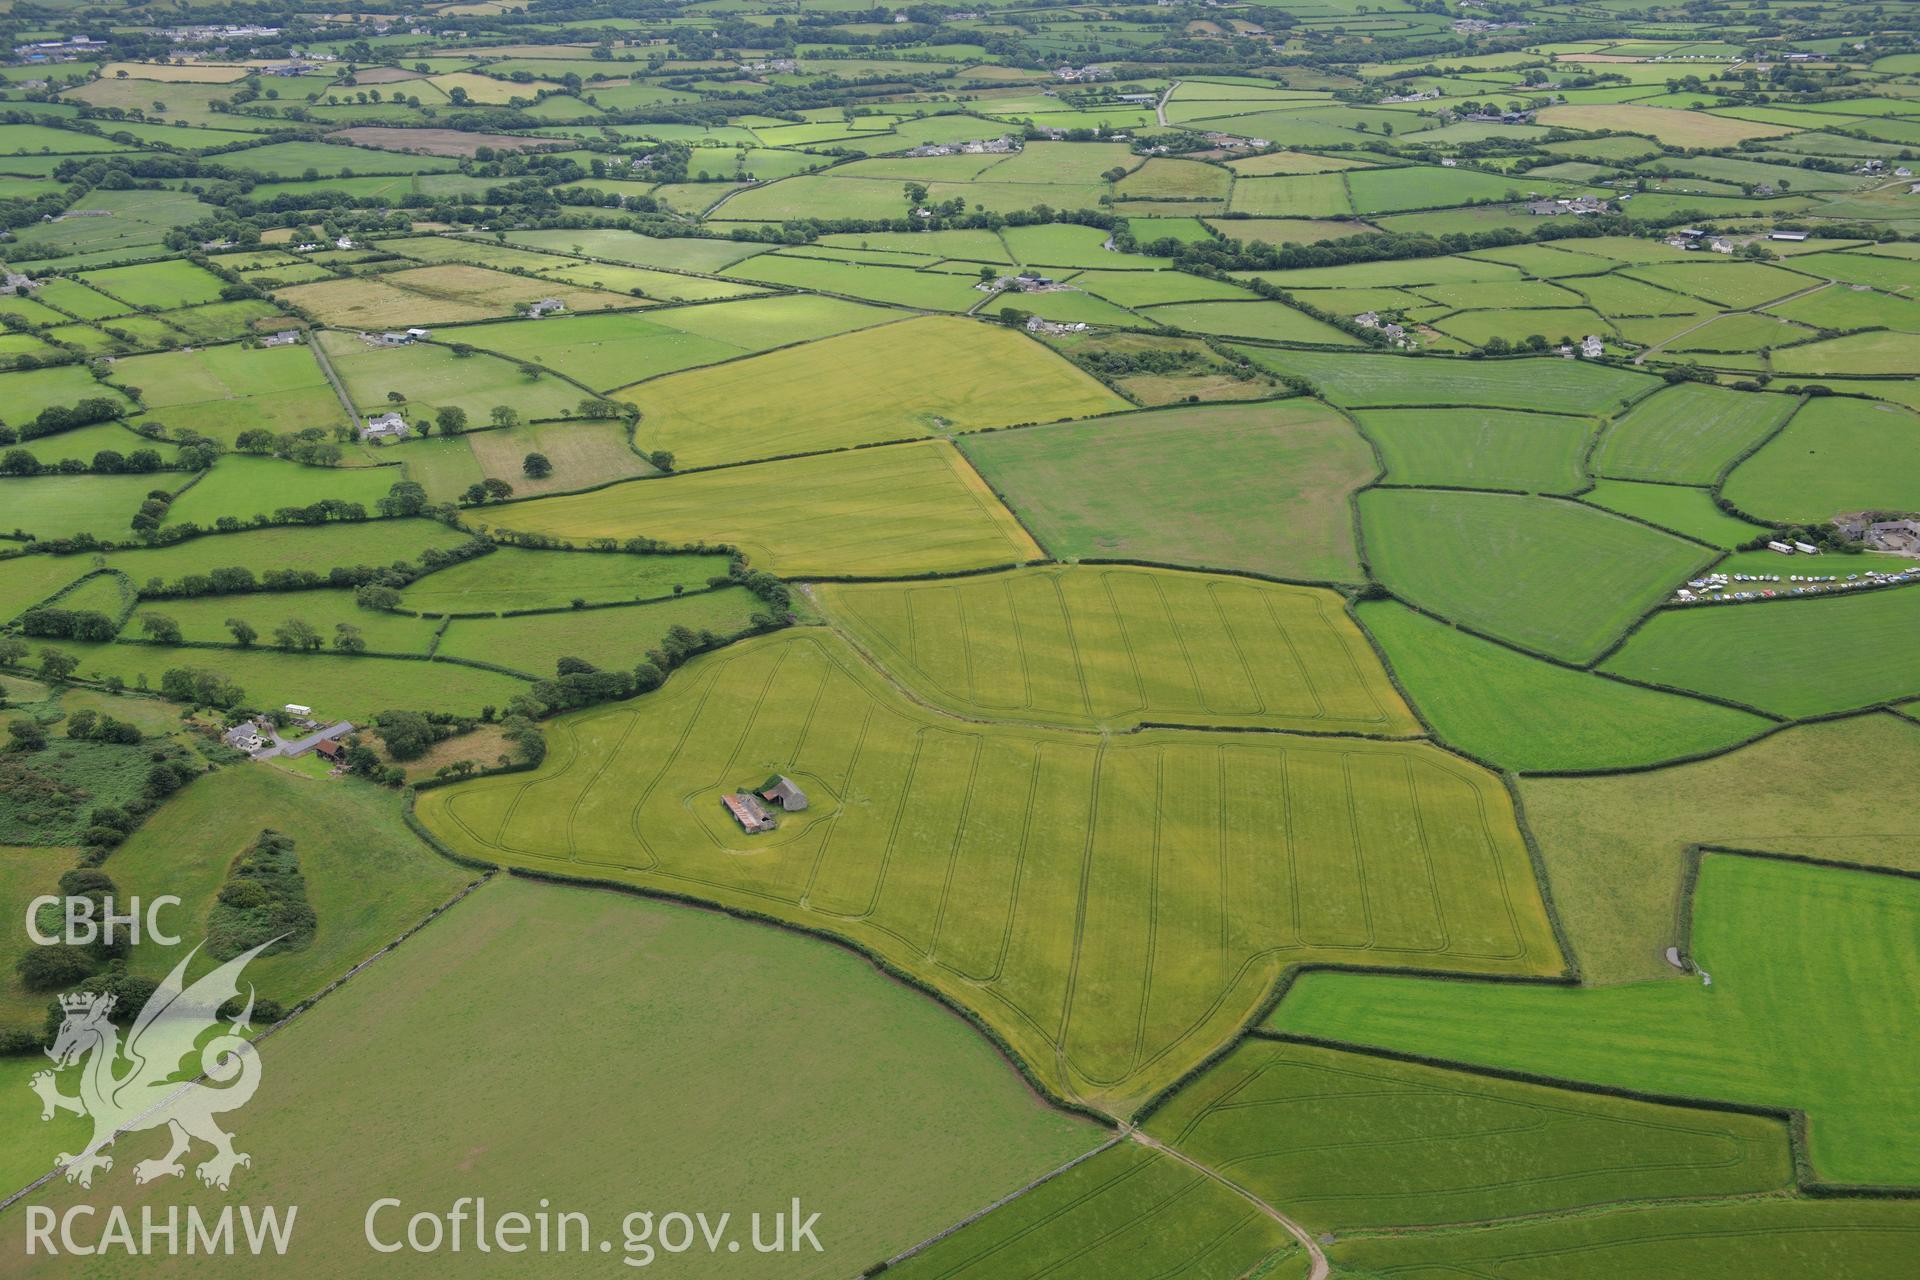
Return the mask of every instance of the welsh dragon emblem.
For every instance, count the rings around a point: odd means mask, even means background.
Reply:
[[[250,986],[246,1007],[221,1033],[201,1044],[201,1037],[219,1023],[218,1008],[238,994],[239,975],[247,963],[279,939],[274,939],[237,956],[189,986],[185,983],[186,968],[199,948],[180,961],[143,1006],[123,1043],[110,1017],[115,999],[112,995],[74,994],[59,998],[65,1016],[49,1055],[56,1067],[36,1073],[29,1084],[41,1099],[43,1122],[64,1110],[93,1120],[93,1138],[79,1154],[61,1153],[54,1162],[68,1181],[90,1188],[95,1171],[111,1171],[113,1160],[102,1152],[118,1135],[166,1126],[172,1145],[163,1157],[141,1161],[133,1167],[136,1183],[185,1173],[181,1160],[196,1139],[213,1147],[213,1155],[195,1170],[202,1183],[226,1190],[236,1167],[251,1164],[250,1156],[236,1151],[215,1117],[243,1106],[259,1087],[260,1067],[256,1048],[246,1039],[255,996]],[[71,1096],[58,1092],[57,1074],[79,1066],[79,1093]],[[183,1061],[192,1056],[199,1071],[182,1071]]]

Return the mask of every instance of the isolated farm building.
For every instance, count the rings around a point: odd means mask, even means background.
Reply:
[[[280,754],[291,759],[318,749],[321,745],[332,743],[354,732],[356,726],[346,721],[340,721],[295,740],[282,742]],[[335,758],[334,754],[328,754],[329,759]]]
[[[1450,168],[1457,167],[1458,163],[1457,159],[1451,157],[1447,157],[1440,160],[1441,166]]]
[[[722,794],[721,801],[748,834],[755,834],[775,829],[777,821],[756,796],[746,792]]]
[[[233,726],[224,732],[223,739],[227,745],[250,754],[261,750],[269,744],[270,739],[263,734],[261,725],[250,719]]]
[[[404,331],[406,339],[413,340],[426,340],[431,338],[433,332],[429,329],[420,327],[409,327]]]
[[[402,439],[410,434],[410,427],[398,412],[389,412],[373,418],[368,419],[360,434],[363,439]]]
[[[41,283],[24,274],[9,271],[5,273],[4,282],[0,284],[0,295],[12,296],[41,287]]]
[[[338,764],[343,760],[345,753],[345,747],[336,739],[329,738],[316,743],[313,752],[332,763]]]
[[[1714,252],[1724,254],[1733,254],[1735,247],[1733,243],[1723,238],[1716,238],[1708,247]]]
[[[1589,359],[1598,358],[1604,354],[1604,345],[1602,339],[1595,335],[1587,335],[1582,342],[1582,356]]]
[[[373,336],[371,340],[377,345],[393,347],[409,345],[415,340],[403,331],[388,331]]]
[[[262,339],[262,347],[276,347],[297,344],[300,336],[298,330],[288,329],[268,335]]]
[[[562,300],[554,298],[543,298],[528,305],[527,313],[530,318],[542,318],[549,314],[564,311],[566,306]]]
[[[1802,231],[1774,231],[1769,234],[1769,239],[1776,241],[1798,242],[1807,240],[1809,233]]]
[[[808,809],[809,801],[803,790],[785,775],[776,775],[763,784],[759,794],[766,802],[778,805],[789,813]]]

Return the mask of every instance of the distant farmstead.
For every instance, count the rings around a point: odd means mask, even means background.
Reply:
[[[398,412],[389,412],[367,420],[360,433],[363,439],[403,439],[410,434],[410,426]]]

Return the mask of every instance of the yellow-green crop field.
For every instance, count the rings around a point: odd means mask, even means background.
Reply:
[[[1137,568],[1087,566],[1025,570],[939,582],[823,585],[816,595],[831,616],[884,665],[906,677],[943,709],[967,717],[1101,728],[1178,723],[1378,734],[1415,734],[1418,728],[1335,592],[1213,575]]]
[[[578,540],[648,536],[674,540],[724,541],[740,548],[757,567],[792,576],[844,575],[876,576],[995,567],[1041,558],[1040,549],[958,453],[946,441],[930,441],[626,483],[585,494],[543,499],[500,509],[495,516],[500,527]]]
[[[1056,1094],[1125,1112],[1179,1077],[1257,1010],[1278,973],[1293,963],[1336,961],[1506,974],[1552,974],[1562,965],[1507,797],[1495,776],[1424,744],[1164,730],[1123,737],[963,722],[918,706],[832,634],[792,630],[703,657],[649,699],[561,720],[541,769],[422,794],[418,814],[441,839],[471,856],[573,876],[612,879],[758,911],[856,941],[980,1015]],[[742,834],[719,799],[776,771],[793,776],[810,795],[811,808],[758,837]]]
[[[618,394],[642,410],[636,438],[643,449],[667,449],[682,468],[814,452],[821,450],[1109,413],[1128,407],[1124,401],[1043,346],[1005,329],[965,320],[927,317],[800,345],[750,359],[664,377]]]

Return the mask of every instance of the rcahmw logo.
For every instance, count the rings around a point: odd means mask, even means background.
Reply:
[[[217,1026],[220,1006],[238,996],[239,976],[246,964],[277,941],[276,937],[235,957],[189,986],[184,977],[198,946],[179,962],[146,1002],[130,1026],[124,1046],[112,1017],[114,996],[79,992],[59,998],[64,1018],[48,1054],[56,1066],[33,1075],[29,1085],[42,1101],[42,1122],[63,1111],[92,1120],[93,1138],[79,1153],[61,1152],[53,1161],[68,1181],[89,1188],[96,1173],[113,1169],[113,1160],[103,1150],[122,1136],[165,1126],[172,1141],[164,1155],[137,1162],[133,1171],[136,1183],[184,1175],[182,1160],[196,1140],[212,1148],[211,1156],[195,1168],[199,1181],[226,1190],[237,1168],[252,1163],[215,1119],[246,1104],[258,1088],[261,1067],[257,1052],[246,1038],[255,995],[249,985],[246,1006],[222,1033],[200,1045],[203,1034]],[[77,1069],[78,1092],[69,1095],[59,1090],[60,1074]]]

